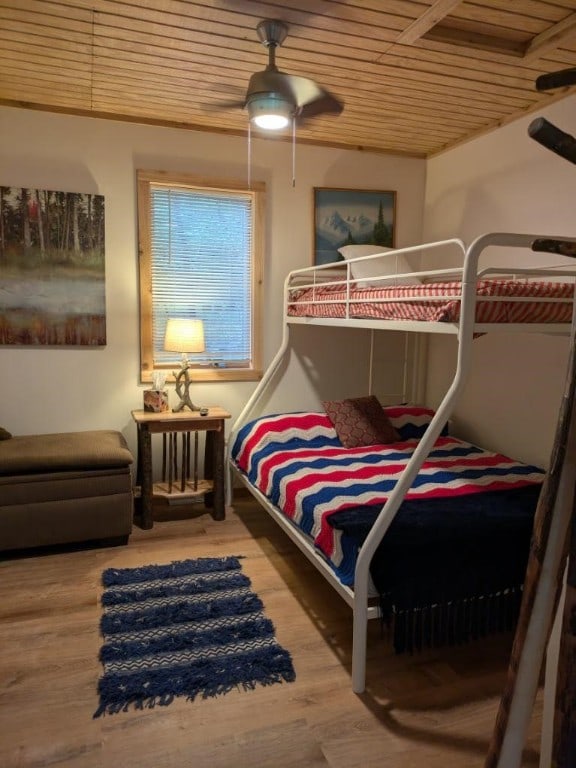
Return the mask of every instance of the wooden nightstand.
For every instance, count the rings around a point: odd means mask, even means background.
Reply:
[[[188,499],[203,496],[205,505],[211,509],[214,520],[225,520],[225,475],[224,471],[225,421],[231,414],[219,407],[210,407],[206,416],[201,416],[199,411],[161,412],[157,413],[141,410],[132,410],[132,416],[137,425],[138,435],[137,484],[141,492],[136,497],[136,509],[140,515],[142,528],[149,529],[153,527],[153,498]],[[162,433],[163,440],[162,481],[155,484],[153,480],[152,441],[151,436],[155,433]],[[198,478],[198,434],[205,431],[204,477]],[[178,450],[178,436],[179,432],[181,436],[181,451]]]

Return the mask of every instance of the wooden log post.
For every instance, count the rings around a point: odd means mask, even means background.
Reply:
[[[574,768],[576,764],[576,516],[572,517],[568,571],[561,633],[555,703],[552,755],[552,767],[557,768]]]

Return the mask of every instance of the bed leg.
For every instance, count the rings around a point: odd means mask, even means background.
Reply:
[[[233,485],[234,477],[233,472],[228,462],[226,462],[225,473],[225,507],[229,509],[232,505],[233,491]]]
[[[360,593],[367,591],[360,588],[355,590],[354,603],[353,630],[352,667],[352,684],[353,692],[357,694],[363,693],[365,689],[366,669],[367,633],[367,623],[368,619],[367,604],[367,594],[363,597]]]

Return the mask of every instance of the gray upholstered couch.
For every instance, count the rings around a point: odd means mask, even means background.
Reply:
[[[91,431],[12,437],[5,432],[0,442],[0,551],[70,543],[105,541],[111,544],[126,543],[132,528],[133,512],[133,498],[131,468],[133,458],[121,433],[110,430]]]

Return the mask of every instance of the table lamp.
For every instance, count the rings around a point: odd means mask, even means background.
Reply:
[[[190,400],[189,391],[190,383],[188,353],[204,352],[205,348],[203,320],[199,319],[167,319],[164,346],[164,350],[182,353],[182,367],[178,373],[174,372],[176,384],[176,392],[180,398],[180,403],[173,409],[174,413],[187,407],[191,410],[200,410]]]

